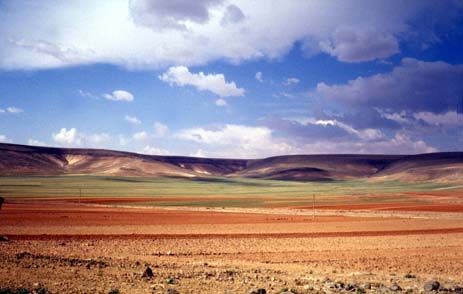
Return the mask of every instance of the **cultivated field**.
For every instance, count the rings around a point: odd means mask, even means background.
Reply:
[[[0,243],[0,284],[3,290],[24,288],[53,293],[141,293],[250,293],[261,288],[270,293],[285,293],[382,292],[396,292],[421,293],[426,282],[434,278],[447,290],[458,291],[463,282],[463,194],[460,186],[438,183],[381,182],[362,180],[318,182],[302,182],[219,177],[196,180],[187,179],[84,176],[60,176],[56,177],[0,177],[0,194],[8,197],[0,213],[0,234],[7,236],[11,241]],[[154,277],[141,277],[147,266],[152,269]]]

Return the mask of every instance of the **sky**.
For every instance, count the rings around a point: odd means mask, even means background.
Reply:
[[[114,149],[149,154],[228,158],[256,158],[292,154],[360,153],[365,154],[411,154],[445,151],[463,151],[463,1],[389,0],[304,1],[300,0],[170,0],[78,0],[59,1],[55,0],[0,0],[0,142],[41,146]]]

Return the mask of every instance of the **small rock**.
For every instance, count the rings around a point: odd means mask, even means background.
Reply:
[[[7,242],[10,240],[5,236],[0,236],[0,242]]]
[[[325,286],[325,288],[333,289],[337,287],[336,286],[334,282],[326,282],[324,286]]]
[[[146,268],[142,275],[142,278],[145,278],[150,279],[154,277],[154,275],[152,269],[150,267],[146,267]]]
[[[257,288],[259,289],[254,289],[249,292],[249,294],[265,294],[267,293],[266,289],[262,288]]]
[[[331,282],[331,279],[329,277],[325,277],[322,281],[323,283],[330,282]]]
[[[350,291],[352,291],[358,288],[358,285],[354,282],[350,283],[348,283],[348,284],[345,289],[345,290]]]
[[[424,286],[424,290],[427,291],[431,291],[438,290],[440,287],[440,283],[436,280],[431,280],[427,282],[426,282]]]
[[[363,288],[366,289],[371,289],[371,283],[367,282],[363,284]]]
[[[170,288],[168,288],[166,293],[169,294],[179,294],[179,293],[176,289]]]
[[[400,291],[403,289],[396,283],[394,283],[388,288],[392,291]]]

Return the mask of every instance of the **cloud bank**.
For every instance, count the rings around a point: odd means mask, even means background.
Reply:
[[[212,0],[186,1],[135,0],[94,1],[85,0],[71,0],[62,2],[50,1],[4,1],[0,10],[0,69],[41,69],[100,63],[112,64],[132,69],[161,68],[181,64],[186,66],[201,65],[218,60],[226,60],[233,63],[264,58],[272,59],[282,57],[297,43],[301,44],[307,57],[322,53],[330,55],[342,62],[361,62],[390,57],[400,51],[401,40],[414,41],[424,44],[440,41],[435,27],[456,18],[462,6],[461,1],[365,1],[276,1],[259,0],[253,1],[235,0],[229,1]],[[420,31],[413,24],[432,12],[433,22],[426,30],[427,34]]]

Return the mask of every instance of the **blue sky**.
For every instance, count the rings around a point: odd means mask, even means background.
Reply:
[[[143,0],[87,1],[27,1],[0,1],[0,141],[21,144],[68,147],[117,149],[143,153],[219,157],[252,158],[286,154],[341,153],[418,153],[462,150],[463,136],[463,1],[234,1],[218,0],[178,1]]]

